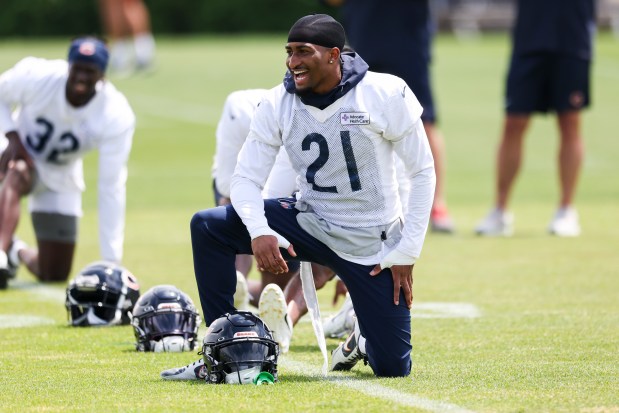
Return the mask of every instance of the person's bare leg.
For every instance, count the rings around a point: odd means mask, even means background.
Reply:
[[[253,256],[248,254],[240,254],[236,256],[235,266],[237,271],[239,271],[247,278],[251,269],[253,262]]]
[[[434,122],[424,121],[424,126],[434,161],[436,181],[433,203],[430,219],[430,229],[434,232],[452,233],[455,228],[447,209],[447,203],[445,193],[445,178],[446,160],[444,139],[442,134]]]
[[[112,42],[131,36],[131,28],[129,22],[125,16],[124,9],[122,4],[123,0],[99,0],[99,4],[101,19],[103,23],[106,34]]]
[[[127,20],[131,30],[137,67],[140,69],[145,69],[151,65],[154,59],[155,51],[155,43],[151,28],[150,17],[148,9],[142,0],[122,0],[125,17]]]
[[[150,15],[146,6],[142,0],[121,0],[123,13],[131,29],[131,33],[134,35],[142,34],[151,32]]]
[[[37,240],[38,251],[30,248],[24,249],[19,252],[20,259],[29,270],[32,273],[42,282],[57,282],[66,281],[70,275],[75,248],[75,244],[66,242],[43,240]]]
[[[558,122],[560,134],[560,146],[558,156],[559,175],[560,185],[560,198],[559,207],[563,208],[572,205],[574,198],[584,156],[584,146],[581,134],[581,121],[580,112],[576,111],[569,111],[558,114]]]
[[[433,208],[446,208],[445,188],[445,181],[444,177],[445,171],[445,148],[444,139],[440,131],[433,122],[424,121],[424,126],[432,154],[434,159],[434,163],[436,178],[436,184],[433,203]]]
[[[530,115],[518,115],[508,114],[505,119],[502,137],[497,153],[496,164],[497,177],[496,178],[496,207],[505,211],[512,190],[515,179],[520,169],[522,161],[522,151],[525,132],[529,124],[530,119]]]
[[[288,304],[287,309],[288,315],[293,325],[296,325],[300,318],[308,312],[307,305],[305,301],[302,289],[302,282],[299,274],[297,274],[290,279],[284,290],[284,295]],[[312,271],[314,279],[314,283],[317,290],[321,289],[328,281],[334,277],[334,272],[329,268],[313,263],[312,264]]]
[[[7,253],[12,242],[20,217],[21,206],[20,199],[31,191],[33,183],[33,176],[32,172],[28,167],[25,161],[21,160],[9,162],[8,169],[0,190],[0,249]]]

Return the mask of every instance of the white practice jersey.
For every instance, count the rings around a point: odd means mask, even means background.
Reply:
[[[297,95],[286,93],[283,85],[273,88],[257,108],[247,141],[240,154],[232,185],[233,202],[252,238],[270,233],[261,205],[256,201],[255,188],[263,186],[280,147],[284,146],[299,177],[298,210],[311,210],[329,224],[344,228],[366,228],[388,225],[402,216],[402,204],[399,197],[394,153],[402,160],[410,185],[408,205],[401,240],[395,248],[407,256],[419,257],[427,228],[434,189],[435,179],[433,159],[421,119],[422,108],[414,95],[403,80],[392,75],[367,72],[363,79],[350,91],[323,110],[303,104]],[[377,254],[350,260],[365,264],[377,263],[388,252],[384,250]]]
[[[102,259],[118,262],[122,259],[125,217],[127,165],[135,127],[135,116],[125,97],[109,82],[104,80],[97,84],[97,92],[87,105],[77,108],[70,105],[65,96],[65,88],[68,75],[68,63],[63,60],[51,60],[29,57],[22,60],[0,76],[0,127],[3,133],[16,130],[35,163],[39,179],[49,189],[56,192],[82,192],[85,188],[83,176],[82,159],[86,152],[96,149],[99,153],[98,196],[99,230]]]
[[[237,161],[238,155],[249,133],[251,121],[256,108],[268,91],[265,89],[250,89],[236,91],[229,94],[225,102],[222,114],[218,123],[216,133],[216,152],[214,158],[212,173],[217,190],[223,196],[230,198],[230,183]],[[273,198],[289,196],[297,189],[296,174],[291,165],[286,151],[282,148],[279,153],[271,174],[266,182],[262,192],[264,198]]]

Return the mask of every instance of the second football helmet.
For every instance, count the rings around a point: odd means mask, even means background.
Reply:
[[[130,324],[130,313],[139,297],[139,284],[134,275],[124,267],[110,262],[99,261],[90,264],[83,268],[75,278],[71,280],[66,290],[66,297],[65,306],[67,310],[70,324],[74,326],[107,326],[125,324]]]
[[[132,323],[136,339],[136,347],[137,351],[175,352],[190,351],[194,349],[200,322],[200,318],[190,297],[173,285],[159,285],[151,288],[139,298],[132,313]]]
[[[211,323],[204,337],[202,354],[207,371],[205,380],[209,383],[252,384],[261,373],[268,373],[273,377],[273,381],[277,381],[277,363],[279,352],[278,344],[273,339],[272,333],[260,318],[250,312],[239,311],[223,316]]]

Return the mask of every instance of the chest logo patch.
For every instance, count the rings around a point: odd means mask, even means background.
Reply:
[[[370,117],[368,113],[364,112],[344,112],[340,114],[340,121],[341,125],[366,125],[370,124]]]

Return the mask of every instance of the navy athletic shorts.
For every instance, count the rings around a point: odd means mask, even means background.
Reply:
[[[513,114],[539,112],[545,113],[550,111],[559,112],[584,109],[590,105],[590,61],[570,56],[554,53],[537,53],[539,54],[513,55],[511,61],[506,84],[505,109],[507,113]]]

